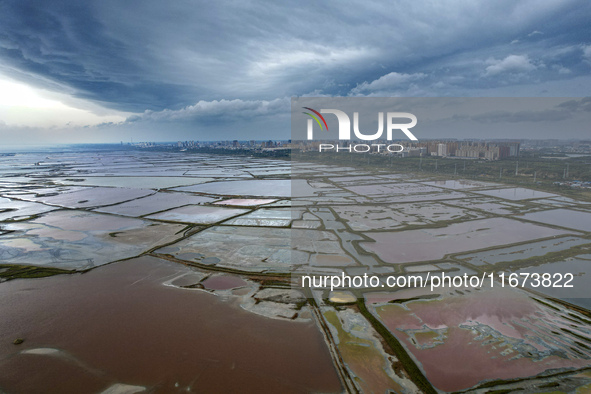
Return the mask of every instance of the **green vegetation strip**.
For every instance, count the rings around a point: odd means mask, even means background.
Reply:
[[[23,278],[40,278],[63,274],[71,274],[77,272],[74,270],[66,270],[55,268],[24,265],[0,264],[0,278],[8,280]]]
[[[391,332],[372,314],[368,310],[364,302],[364,299],[358,299],[357,304],[359,310],[367,320],[371,323],[374,328],[383,338],[395,354],[398,359],[402,364],[412,380],[423,393],[432,394],[436,394],[437,392],[401,344]]]
[[[539,375],[533,377],[527,378],[519,378],[504,380],[499,379],[486,382],[482,384],[472,388],[469,390],[481,390],[487,388],[492,388],[495,386],[508,385],[530,381],[533,381],[537,379],[544,379],[573,376],[575,375],[589,370],[589,368],[584,368],[579,370],[575,370],[563,371],[555,373],[543,373]],[[509,389],[515,391],[520,390],[524,390],[516,386],[516,388]],[[544,386],[538,386],[538,388],[542,388]],[[487,394],[492,392],[488,391]],[[554,384],[553,382],[548,384]]]
[[[564,306],[569,309],[575,311],[588,318],[591,318],[591,312],[586,309],[557,298],[552,297],[548,297],[548,300]],[[569,313],[570,316],[579,320],[587,324],[591,324],[591,321],[573,314]]]
[[[546,302],[540,300],[534,297],[531,297],[533,300],[547,307],[556,311],[560,312],[562,311],[558,308]]]

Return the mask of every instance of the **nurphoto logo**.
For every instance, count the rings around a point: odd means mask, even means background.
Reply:
[[[309,107],[303,107],[307,112],[302,112],[310,117],[307,121],[307,140],[314,140],[314,120],[318,125],[321,131],[328,130],[328,124],[322,114],[332,114],[336,116],[338,123],[338,140],[351,141],[351,122],[349,116],[343,111],[335,109],[321,109],[318,111]],[[414,134],[409,130],[417,124],[417,119],[414,114],[403,112],[387,112],[385,117],[386,121],[386,138],[389,142],[393,139],[394,131],[401,131],[412,141],[418,141]],[[319,144],[319,151],[340,151],[357,152],[361,153],[370,151],[374,146],[378,152],[385,147],[386,151],[394,153],[403,151],[404,147],[399,144],[356,144],[341,146],[333,144]],[[353,132],[356,139],[364,141],[375,141],[382,138],[384,131],[384,112],[378,112],[378,130],[372,134],[365,134],[360,131],[359,124],[359,112],[353,112]],[[398,123],[402,119],[410,120],[410,122]]]

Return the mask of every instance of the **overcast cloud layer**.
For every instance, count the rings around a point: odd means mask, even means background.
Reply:
[[[588,0],[482,1],[331,1],[265,2],[259,1],[211,2],[189,1],[26,1],[0,1],[0,75],[59,94],[76,107],[86,106],[90,111],[122,114],[123,121],[72,129],[65,126],[70,120],[63,118],[63,128],[19,128],[24,134],[35,134],[49,141],[76,135],[79,141],[117,141],[124,136],[140,140],[289,138],[289,96],[425,96],[476,97],[480,96],[579,97],[588,95],[591,84],[591,4]],[[0,118],[0,134],[14,126]]]

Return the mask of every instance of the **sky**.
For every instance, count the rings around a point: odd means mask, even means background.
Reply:
[[[544,0],[346,1],[176,1],[0,0],[0,144],[144,141],[286,139],[290,137],[290,97],[584,97],[589,95],[591,80],[591,3],[587,0]],[[524,131],[518,138],[548,138],[547,133]],[[588,129],[567,132],[564,137],[589,138]],[[494,137],[509,137],[500,130]],[[432,132],[424,137],[437,138]]]

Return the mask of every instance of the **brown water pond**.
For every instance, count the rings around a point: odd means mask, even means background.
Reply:
[[[161,285],[167,280],[190,270],[186,267],[150,257],[143,257],[103,267],[84,274],[27,280],[16,280],[0,284],[0,383],[0,391],[26,393],[49,392],[67,392],[88,393],[99,392],[116,383],[144,386],[151,392],[293,392],[341,392],[341,386],[322,336],[314,323],[283,321],[261,317],[243,310],[233,303],[207,293],[187,290]],[[39,351],[35,354],[24,354],[20,352],[39,348],[52,348],[60,351]],[[12,343],[17,338],[25,338],[24,344],[18,345]]]

